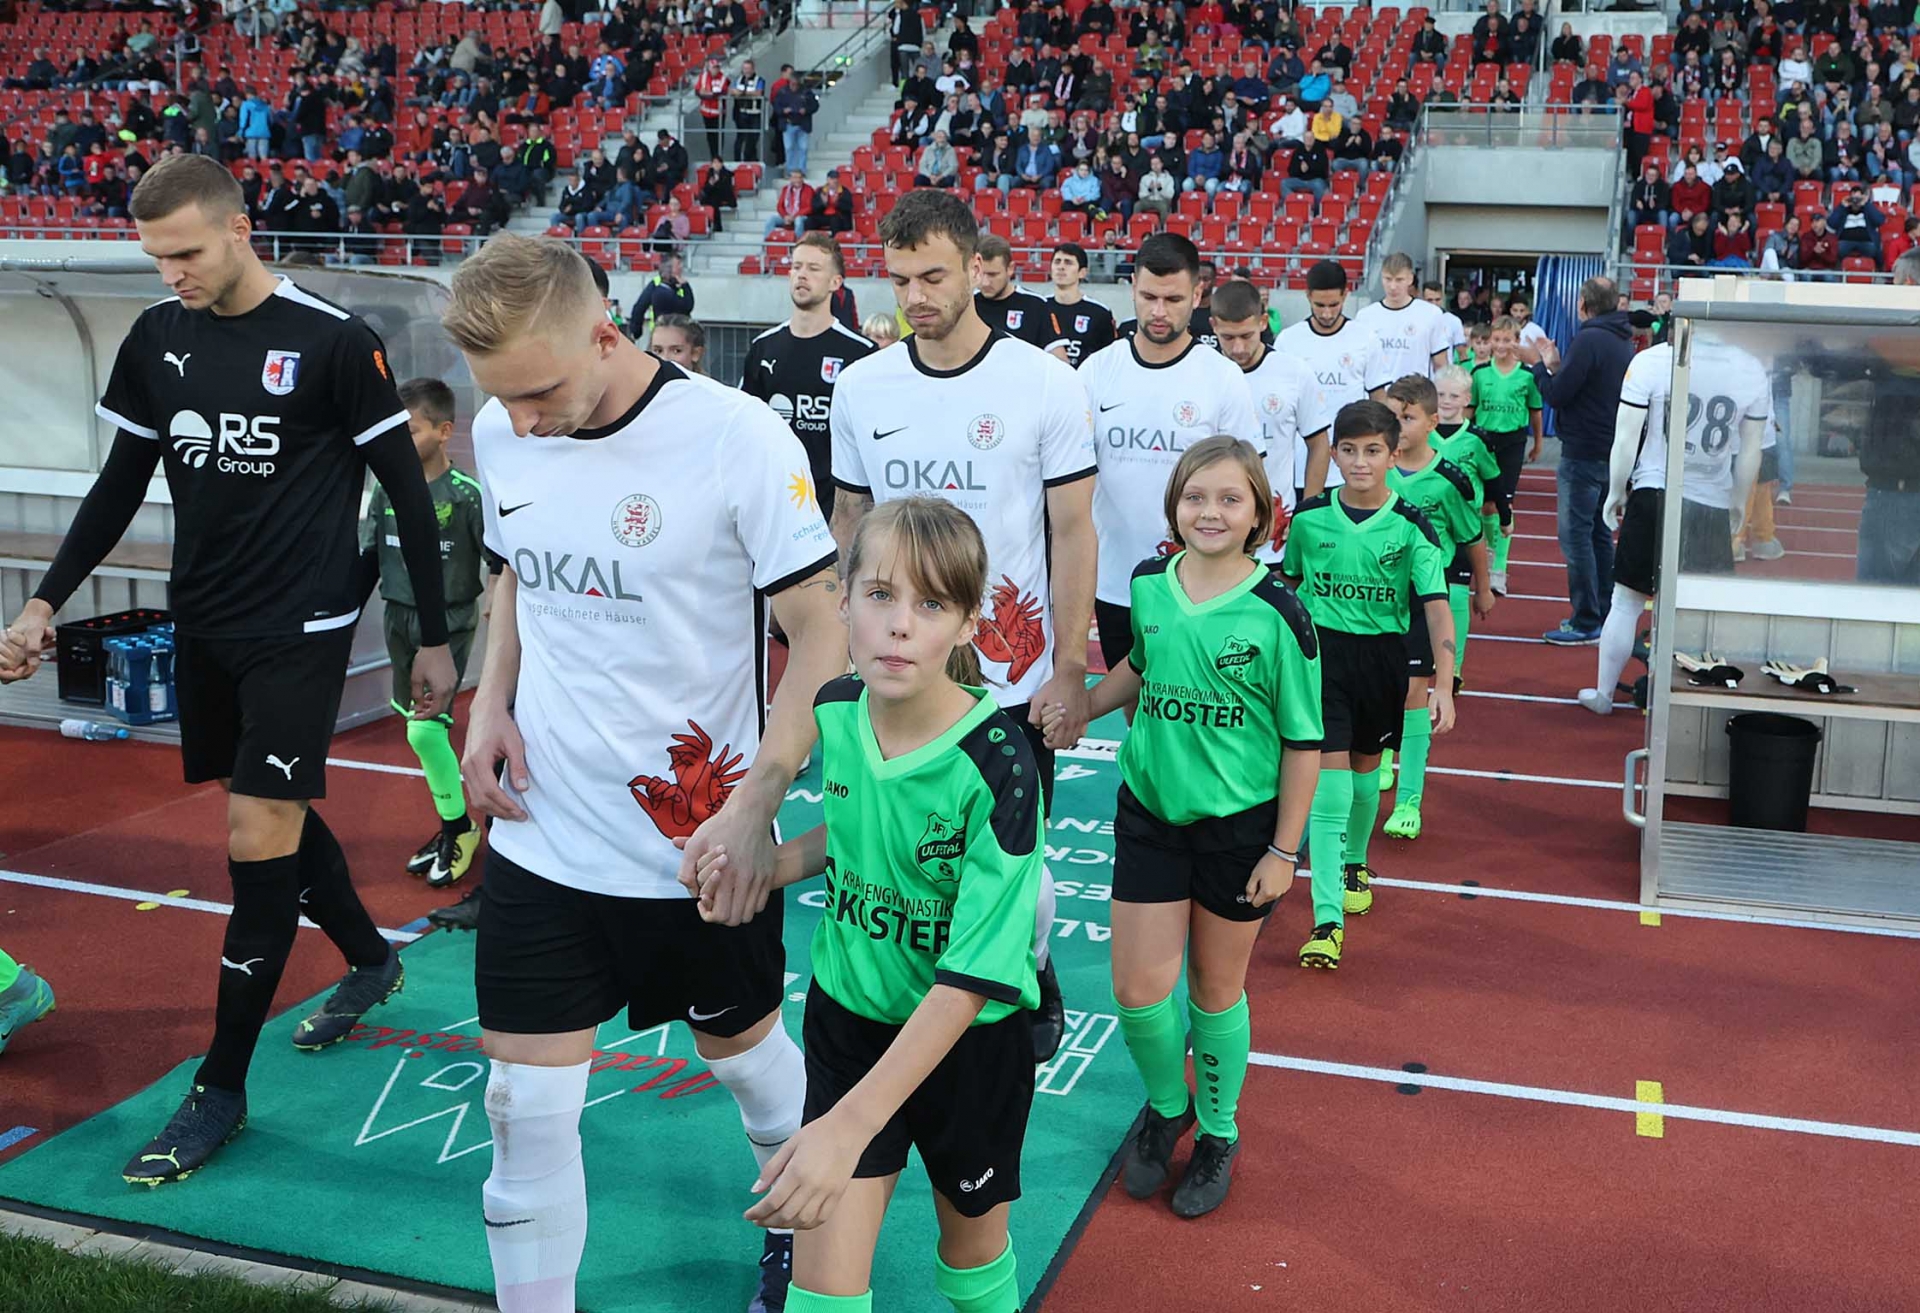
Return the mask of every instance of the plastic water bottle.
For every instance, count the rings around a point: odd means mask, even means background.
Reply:
[[[70,718],[60,721],[60,732],[64,737],[92,741],[106,741],[123,740],[129,738],[129,731],[126,727],[87,720]]]

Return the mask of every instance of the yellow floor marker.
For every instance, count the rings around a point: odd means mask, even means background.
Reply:
[[[135,904],[135,910],[140,911],[154,910],[162,905],[156,902],[147,901]],[[189,896],[189,891],[185,889],[179,889],[166,892],[168,898],[182,898]]]
[[[1648,910],[1642,910],[1639,915],[1640,922],[1643,926],[1656,927],[1661,926],[1661,915],[1658,911]]]
[[[1664,1138],[1664,1116],[1656,1112],[1636,1113],[1636,1135],[1649,1138]],[[1636,1080],[1635,1098],[1639,1102],[1658,1105],[1665,1102],[1661,1082]]]

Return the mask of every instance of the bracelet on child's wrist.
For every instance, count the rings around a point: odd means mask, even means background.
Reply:
[[[1268,853],[1275,856],[1292,865],[1298,865],[1298,852],[1289,852],[1271,843],[1267,847]]]

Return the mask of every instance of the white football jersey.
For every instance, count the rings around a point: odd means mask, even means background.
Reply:
[[[1091,416],[1085,391],[1073,367],[1026,342],[995,332],[975,358],[953,370],[937,370],[921,362],[914,338],[845,367],[835,391],[831,414],[833,476],[837,485],[881,502],[914,495],[941,496],[969,513],[980,527],[989,556],[989,587],[976,646],[998,702],[1009,707],[1026,704],[1052,674],[1053,622],[1046,525],[1047,489],[1095,475]]]
[[[1296,447],[1304,447],[1306,439],[1331,427],[1333,415],[1316,380],[1304,364],[1288,354],[1268,348],[1258,364],[1241,375],[1267,440],[1266,467],[1272,490],[1288,513],[1295,507],[1295,488],[1304,474],[1296,464]],[[1280,548],[1270,543],[1261,558],[1275,562],[1280,561]]]
[[[562,437],[516,437],[504,407],[490,399],[472,423],[475,459],[485,490],[485,544],[514,570],[521,662],[513,713],[525,742],[529,789],[519,797],[527,821],[496,820],[488,842],[503,856],[550,881],[591,892],[645,898],[684,898],[674,838],[688,836],[723,803],[757,754],[766,702],[766,597],[835,563],[835,548],[815,501],[804,450],[786,426],[759,400],[663,361],[655,381],[629,412],[609,426]]]
[[[1132,572],[1141,561],[1154,557],[1170,535],[1164,511],[1168,480],[1187,448],[1210,435],[1226,434],[1249,441],[1265,455],[1266,442],[1239,369],[1221,354],[1192,340],[1178,358],[1160,365],[1144,363],[1136,352],[1137,337],[1114,342],[1083,363],[1079,373],[1093,408],[1099,477],[1094,494],[1094,520],[1099,540],[1098,599],[1116,606],[1130,606]]]
[[[1431,377],[1433,354],[1449,351],[1451,344],[1443,313],[1439,308],[1423,300],[1415,299],[1399,309],[1390,308],[1382,301],[1369,304],[1355,316],[1355,321],[1373,329],[1382,344],[1384,367],[1390,382],[1410,374]]]
[[[1344,319],[1339,330],[1328,335],[1317,331],[1309,317],[1284,329],[1276,338],[1275,349],[1292,355],[1306,365],[1320,387],[1330,418],[1345,404],[1368,399],[1370,393],[1391,383],[1397,376],[1390,373],[1384,348],[1374,330],[1354,319]],[[1295,478],[1304,481],[1307,456],[1304,437],[1295,443]],[[1344,483],[1336,464],[1329,462],[1325,487],[1331,489]]]
[[[1457,315],[1450,311],[1444,311],[1442,317],[1443,325],[1449,350],[1456,353],[1467,345],[1467,335],[1464,324]]]
[[[1718,341],[1696,336],[1691,361],[1684,463],[1683,499],[1702,505],[1729,510],[1741,427],[1745,420],[1768,421],[1773,417],[1771,381],[1763,363],[1746,350]],[[1672,344],[1660,343],[1633,357],[1623,382],[1620,403],[1647,411],[1647,424],[1629,483],[1632,488],[1665,488],[1673,361]]]

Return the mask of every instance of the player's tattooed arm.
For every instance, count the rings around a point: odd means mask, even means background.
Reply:
[[[831,525],[831,531],[843,561],[849,549],[853,535],[863,517],[872,510],[875,503],[871,493],[859,493],[843,487],[837,491]]]

